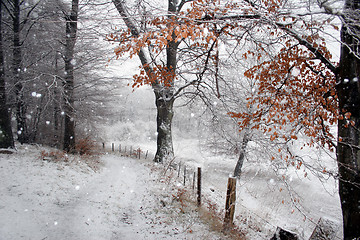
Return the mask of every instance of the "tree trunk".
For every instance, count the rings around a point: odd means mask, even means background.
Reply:
[[[11,125],[10,114],[8,110],[7,102],[6,98],[5,75],[4,57],[2,41],[2,4],[0,4],[0,148],[14,148],[14,143]]]
[[[74,50],[76,41],[77,25],[79,2],[78,0],[72,0],[72,7],[71,14],[66,16],[66,34],[65,57],[65,81],[64,85],[65,99],[65,104],[64,108],[65,112],[64,135],[64,145],[63,149],[67,152],[75,152],[75,121],[74,98]]]
[[[167,42],[166,53],[167,58],[166,65],[166,69],[169,73],[168,76],[171,76],[168,81],[161,84],[157,83],[153,85],[156,101],[157,113],[157,151],[155,155],[154,162],[163,162],[167,159],[172,159],[174,156],[173,144],[172,139],[172,133],[171,129],[173,116],[174,92],[173,92],[177,61],[177,49],[179,44],[173,40]],[[176,0],[168,0],[168,9],[169,17],[173,16],[177,10]],[[173,32],[173,39],[176,39],[175,35]]]
[[[21,30],[20,25],[20,0],[14,0],[13,3],[13,72],[15,85],[16,103],[16,111],[17,129],[18,139],[21,144],[29,142],[28,131],[26,123],[26,107],[23,94],[23,89],[21,69],[22,56],[20,38],[20,34]]]
[[[165,95],[158,91],[154,90],[155,95],[155,99],[157,110],[157,151],[155,155],[154,162],[162,162],[166,159],[172,159],[174,156],[172,138],[172,132],[171,128],[172,126],[173,112],[173,108],[174,98],[167,99]]]
[[[341,37],[342,43],[340,61],[337,77],[337,86],[339,102],[339,111],[346,117],[338,122],[338,137],[337,158],[340,178],[339,179],[339,191],[343,215],[344,239],[352,239],[360,237],[360,161],[360,95],[359,91],[360,89],[359,81],[360,75],[360,46],[359,42],[360,30],[357,25],[360,18],[359,12],[360,2],[357,0],[346,0],[345,5],[343,26],[341,32]]]
[[[245,157],[246,150],[247,144],[248,143],[250,139],[249,139],[247,131],[245,129],[245,133],[244,135],[241,143],[239,157],[236,165],[234,171],[234,177],[240,177],[241,171]]]
[[[33,117],[32,117],[33,119],[31,131],[30,131],[28,136],[30,142],[36,142],[38,133],[39,125],[41,117],[43,110],[42,108],[43,104],[44,96],[41,96],[40,101],[37,105],[36,111]]]
[[[55,77],[54,81],[56,81],[55,86],[53,89],[54,101],[53,118],[54,116],[54,132],[53,143],[57,148],[61,148],[62,144],[60,140],[60,135],[59,130],[63,128],[61,128],[61,123],[62,123],[60,106],[62,103],[61,94],[60,94],[58,89],[59,77],[58,78],[59,74],[58,58],[59,54],[57,53],[56,53],[55,60]]]

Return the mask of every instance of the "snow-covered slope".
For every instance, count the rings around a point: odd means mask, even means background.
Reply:
[[[337,233],[337,239],[342,239],[342,215],[336,180],[331,177],[317,176],[318,172],[312,172],[304,166],[298,170],[292,167],[276,170],[270,161],[264,161],[261,155],[253,158],[249,158],[245,161],[242,171],[241,179],[237,181],[235,223],[243,229],[249,239],[270,239],[278,226],[296,233],[303,239],[308,240],[320,218],[332,221],[332,226]],[[208,148],[202,148],[197,140],[176,139],[174,146],[177,161],[181,161],[189,167],[202,167],[203,173],[203,194],[217,204],[222,210],[225,204],[226,190],[228,178],[232,173],[237,159],[227,155],[216,155],[210,152]],[[304,160],[313,163],[312,167],[316,168],[315,161],[306,158],[306,156],[321,158],[323,164],[329,169],[336,169],[336,162],[324,154],[319,157],[316,149],[308,148],[302,153],[297,149],[297,154],[302,154]]]
[[[33,146],[21,146],[18,151],[11,155],[1,154],[0,159],[0,240],[25,239],[85,239],[89,240],[114,239],[225,239],[220,233],[210,231],[208,226],[200,221],[196,211],[184,214],[179,214],[179,209],[172,202],[171,186],[161,183],[158,173],[151,171],[151,165],[143,160],[139,160],[108,154],[101,155],[100,159],[103,164],[96,172],[78,157],[69,156],[69,161],[45,161],[40,158],[42,148]]]

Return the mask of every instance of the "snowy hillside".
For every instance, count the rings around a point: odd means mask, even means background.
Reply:
[[[12,155],[0,154],[0,174],[1,178],[0,191],[0,240],[29,239],[91,239],[95,240],[108,239],[227,239],[218,232],[212,232],[206,224],[202,223],[195,210],[180,214],[180,207],[174,199],[174,186],[161,182],[161,177],[149,160],[137,160],[116,155],[106,154],[100,156],[100,162],[95,158],[88,158],[86,163],[78,157],[68,156],[68,162],[60,161],[56,162],[52,157],[47,160],[41,160],[41,150],[48,152],[53,150],[32,146],[22,146]]]
[[[240,179],[237,183],[237,197],[235,217],[235,223],[247,232],[251,239],[269,239],[278,226],[296,233],[304,239],[308,239],[320,218],[327,219],[332,222],[332,226],[336,231],[340,240],[342,233],[342,225],[340,201],[338,194],[337,183],[333,178],[321,176],[318,172],[309,170],[309,166],[298,169],[292,167],[276,169],[273,162],[267,161],[260,154],[248,158],[243,167],[243,171]],[[217,203],[222,209],[225,202],[225,196],[228,178],[232,173],[237,160],[234,156],[218,155],[213,154],[206,148],[200,146],[199,141],[179,139],[175,147],[177,155],[177,160],[194,167],[201,166],[204,172],[203,177],[204,192],[207,197]],[[321,150],[317,150],[313,148],[307,148],[302,151],[296,150],[297,154],[302,155],[305,162],[312,163],[311,167],[316,168],[316,163],[314,159],[320,158],[329,171],[336,169],[336,162],[328,156]]]

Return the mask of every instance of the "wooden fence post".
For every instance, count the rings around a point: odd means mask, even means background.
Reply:
[[[147,159],[148,153],[148,149],[146,152],[145,159]]]
[[[141,159],[141,149],[139,147],[138,152],[138,158]]]
[[[228,180],[227,194],[226,197],[225,215],[224,222],[224,230],[227,230],[232,227],[235,210],[236,194],[236,178],[230,177]]]
[[[102,143],[103,149],[105,149],[105,143],[104,142]]]
[[[201,169],[202,168],[198,167],[197,185],[197,203],[199,207],[201,204]]]
[[[114,152],[114,143],[112,143],[112,152]]]
[[[196,174],[194,170],[193,175],[193,181],[192,188],[194,191],[195,187],[195,184]]]
[[[121,153],[121,144],[119,144],[119,153]]]

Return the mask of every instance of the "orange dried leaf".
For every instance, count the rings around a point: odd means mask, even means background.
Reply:
[[[347,112],[344,114],[346,119],[350,119],[351,115],[351,113],[349,112]]]

